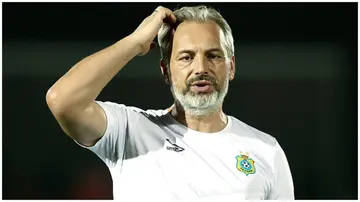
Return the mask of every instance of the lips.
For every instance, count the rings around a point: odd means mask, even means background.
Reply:
[[[213,84],[209,81],[204,80],[202,81],[196,81],[192,83],[192,86],[202,86],[211,85]]]
[[[197,81],[192,83],[191,88],[194,91],[198,93],[208,93],[212,92],[214,88],[213,89],[213,85],[212,82],[203,80],[201,81]]]

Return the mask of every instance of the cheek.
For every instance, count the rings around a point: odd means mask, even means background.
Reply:
[[[171,81],[171,85],[173,85],[175,87],[179,88],[183,88],[185,86],[185,82],[178,77],[180,76],[176,76],[172,75],[171,79],[170,77]]]
[[[228,78],[230,74],[229,69],[227,65],[223,65],[219,67],[218,67],[216,72],[217,78],[220,83],[223,83],[226,78],[227,80],[227,76]]]
[[[170,78],[173,84],[174,85],[180,87],[185,87],[186,85],[186,76],[185,72],[182,71],[178,71],[174,69],[172,69],[171,74],[171,78]]]

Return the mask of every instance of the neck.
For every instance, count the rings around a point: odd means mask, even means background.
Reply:
[[[206,133],[213,133],[218,132],[225,128],[228,122],[227,117],[222,110],[222,106],[220,106],[218,110],[215,113],[204,116],[195,116],[188,112],[184,110],[182,106],[178,103],[175,103],[168,109],[172,116],[180,123],[193,130]]]

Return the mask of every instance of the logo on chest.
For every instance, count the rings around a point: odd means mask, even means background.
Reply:
[[[171,151],[180,152],[184,151],[185,149],[181,147],[174,143],[173,143],[168,139],[166,139],[167,142],[166,149]]]
[[[244,154],[241,152],[240,151],[240,155],[236,156],[236,161],[237,159],[236,165],[237,169],[242,172],[247,176],[250,174],[254,174],[256,172],[255,165],[255,161],[253,159],[249,158],[249,153]]]

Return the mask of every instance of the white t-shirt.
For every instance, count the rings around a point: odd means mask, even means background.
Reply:
[[[101,102],[96,102],[104,109],[107,119],[107,126],[106,131],[102,138],[92,147],[81,146],[90,150],[103,160],[110,170],[113,182],[113,195],[115,200],[128,201],[192,201],[200,199],[206,201],[224,201],[228,202],[249,199],[276,199],[294,200],[293,182],[290,170],[285,154],[275,138],[248,125],[231,116],[228,116],[228,124],[222,131],[215,133],[203,133],[190,129],[179,123],[165,110],[142,110],[138,108],[110,102]]]

